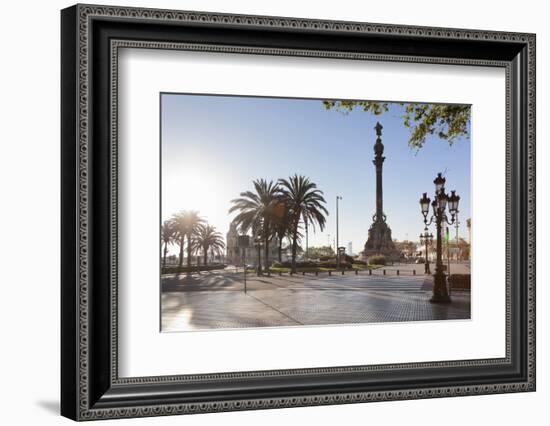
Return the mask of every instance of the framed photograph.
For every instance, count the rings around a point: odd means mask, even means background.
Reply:
[[[61,11],[62,85],[62,340],[61,413],[76,420],[151,416],[529,391],[535,391],[535,35],[487,31],[85,5],[77,5]]]

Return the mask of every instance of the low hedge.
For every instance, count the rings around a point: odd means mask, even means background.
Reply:
[[[386,257],[383,255],[373,255],[375,256],[370,256],[368,259],[368,264],[373,265],[386,265]]]
[[[336,262],[336,260],[330,260],[328,261],[319,262],[321,263],[318,266],[325,268],[332,269],[336,269],[338,266]],[[343,269],[350,269],[352,268],[352,264],[346,261],[342,260],[340,263],[340,268]]]
[[[299,268],[306,267],[310,267],[312,268],[317,267],[321,264],[320,263],[315,261],[296,261],[296,267],[301,267]],[[274,261],[272,264],[273,267],[278,268],[290,268],[292,263],[291,261],[286,261],[282,262]]]

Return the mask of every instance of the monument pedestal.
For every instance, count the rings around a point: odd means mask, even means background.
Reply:
[[[374,255],[382,255],[393,259],[399,256],[399,250],[397,250],[391,236],[391,230],[385,221],[375,221],[371,226],[368,233],[368,239],[364,247],[364,256],[367,257]]]

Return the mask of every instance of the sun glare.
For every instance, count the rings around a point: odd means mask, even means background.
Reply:
[[[228,212],[229,202],[232,197],[226,187],[226,183],[219,179],[219,172],[211,172],[217,168],[212,166],[202,167],[196,164],[190,167],[183,167],[163,173],[162,194],[162,219],[165,220],[181,210],[195,210],[199,212],[200,216],[216,227],[223,234],[227,232],[229,219]]]

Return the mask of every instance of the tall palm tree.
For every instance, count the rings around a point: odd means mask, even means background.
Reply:
[[[198,212],[194,210],[186,210],[175,214],[172,218],[172,222],[178,234],[180,247],[180,251],[179,266],[182,267],[183,251],[183,245],[185,238],[187,241],[187,267],[190,269],[193,250],[193,238],[196,234],[199,225],[204,223],[204,220],[200,217]]]
[[[194,238],[194,243],[202,250],[203,256],[203,263],[205,267],[207,265],[208,257],[208,250],[211,249],[218,252],[224,249],[225,245],[221,233],[217,232],[214,226],[207,224],[200,224],[197,228],[196,234]]]
[[[168,246],[173,243],[176,236],[175,230],[171,221],[167,220],[161,225],[161,240],[164,245],[163,252],[163,258],[162,267],[165,268],[166,266],[166,261]]]
[[[279,189],[276,183],[263,179],[253,180],[254,191],[248,191],[240,193],[240,197],[232,200],[233,206],[229,209],[229,213],[239,212],[232,221],[239,227],[241,231],[245,233],[252,229],[253,237],[257,237],[263,241],[265,251],[264,254],[264,264],[266,269],[270,267],[269,258],[269,243],[274,234],[274,208],[279,199]],[[259,260],[258,265],[258,274],[261,275],[261,263]]]
[[[174,233],[173,239],[177,244],[179,248],[178,261],[178,267],[181,268],[183,263],[183,258],[185,239],[186,236],[185,231],[185,227],[182,221],[181,214],[174,214],[170,220],[170,223]]]
[[[323,192],[317,188],[316,184],[310,181],[306,176],[295,175],[286,179],[279,179],[279,186],[282,197],[288,205],[290,218],[290,229],[292,237],[292,271],[296,273],[296,258],[300,221],[303,220],[315,229],[316,223],[323,231],[326,221],[325,216],[328,212],[324,205],[326,202],[323,196]]]

